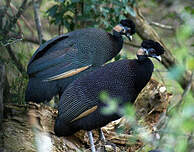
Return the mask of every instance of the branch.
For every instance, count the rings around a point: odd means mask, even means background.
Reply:
[[[141,12],[137,7],[133,9],[135,10],[136,16],[133,16],[130,14],[129,13],[125,15],[126,17],[131,19],[136,25],[136,29],[137,33],[143,40],[147,39],[151,39],[158,42],[163,46],[166,51],[165,52],[163,56],[162,54],[162,64],[163,64],[165,68],[170,69],[178,65],[178,63],[175,58],[172,54],[170,50],[168,49],[160,38],[157,32],[150,26],[148,22],[141,13]],[[191,77],[191,73],[190,71],[187,71],[182,75],[181,79],[177,80],[179,84],[180,84],[183,89],[185,89],[189,81],[190,75]],[[194,92],[194,84],[193,82],[191,88],[192,92]]]
[[[35,0],[33,0],[34,15],[36,26],[38,34],[39,40],[39,44],[42,44],[43,39],[43,35],[42,32],[40,19],[39,10],[39,5],[37,1],[35,3]]]
[[[10,22],[7,27],[8,28],[6,28],[4,33],[8,33],[16,23],[18,19],[22,14],[24,12],[27,1],[28,0],[24,0],[22,4],[18,10],[17,14],[13,17],[13,20],[12,18]]]
[[[21,19],[22,19],[24,23],[31,32],[32,35],[34,35],[34,33],[33,29],[29,23],[28,22],[23,15],[21,15]],[[10,2],[10,6],[14,11],[18,11],[16,7],[11,3]]]
[[[153,25],[160,28],[170,30],[174,30],[174,27],[167,25],[162,24],[157,22],[152,21],[151,20],[150,25]]]
[[[17,23],[17,25],[19,30],[19,33],[22,34],[22,29],[20,23],[18,19],[16,23]],[[11,7],[11,5],[8,6],[10,7],[13,15],[15,15],[15,13],[16,11]],[[7,12],[7,15],[8,17],[11,17],[11,15]],[[11,4],[11,3],[10,3]]]
[[[4,25],[2,23],[2,21],[4,17],[7,12],[10,5],[10,1],[12,0],[5,0],[6,6],[3,10],[0,15],[0,26]],[[1,28],[2,28],[2,27],[1,26]]]
[[[10,21],[3,31],[3,37],[6,37],[10,31],[17,22],[20,17],[24,11],[26,7],[27,0],[23,0],[23,1],[19,9],[18,10],[17,14],[15,15],[11,18],[10,17]],[[27,73],[26,73],[25,69],[21,63],[16,57],[13,50],[12,49],[10,44],[6,45],[5,47],[7,50],[10,57],[13,61],[15,64],[17,68],[21,73],[24,77],[27,77]],[[6,7],[10,7],[10,0],[9,0],[7,4],[8,6]]]
[[[190,79],[188,83],[181,96],[181,98],[177,105],[178,109],[180,106],[181,105],[182,105],[184,97],[187,95],[191,88],[194,75],[194,73],[193,71],[190,77]]]
[[[2,64],[0,64],[0,131],[1,129],[2,126],[1,126],[3,119],[3,94],[4,88],[5,74],[5,66]]]
[[[26,71],[21,63],[16,57],[13,50],[12,49],[10,45],[10,44],[6,46],[7,52],[8,50],[9,55],[14,62],[17,68],[21,73],[24,77],[27,77],[27,75]]]
[[[182,104],[184,98],[190,90],[192,85],[192,80],[194,76],[194,71],[191,75],[190,80],[181,97],[181,98],[178,103],[166,111],[162,113],[159,119],[159,120],[155,126],[156,130],[159,130],[160,132],[160,137],[162,138],[164,135],[166,133],[161,131],[165,129],[163,128],[166,128],[167,125],[170,120],[173,116],[168,114],[170,113],[170,111],[175,108],[176,108],[177,111],[179,111]]]
[[[24,42],[29,42],[34,44],[39,45],[39,40],[37,39],[32,38],[34,37],[30,37],[24,36],[23,39]]]

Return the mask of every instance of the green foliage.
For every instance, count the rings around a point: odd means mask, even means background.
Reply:
[[[165,150],[163,151],[171,151],[173,150],[177,152],[190,151],[190,146],[192,146],[189,142],[190,139],[188,138],[193,138],[192,135],[194,131],[194,113],[193,108],[194,104],[193,101],[193,97],[190,95],[188,95],[185,99],[185,104],[180,107],[173,109],[169,114],[170,119],[168,121],[167,127],[163,130],[162,131],[164,132],[164,136],[161,140],[160,142],[160,146]]]
[[[132,7],[132,6],[136,4],[135,0],[124,0],[120,1],[116,0],[86,0],[88,1],[80,0],[70,0],[66,1],[62,0],[56,0],[56,4],[49,8],[46,13],[51,23],[61,26],[65,26],[68,30],[69,31],[79,28],[85,27],[92,26],[102,27],[108,30],[112,29],[112,25],[113,25],[117,24],[120,20],[125,18],[124,14],[130,13],[131,15],[135,16],[135,13]]]
[[[148,151],[152,149],[154,148],[152,147],[159,147],[159,149],[163,150],[166,152],[176,151],[177,152],[190,151],[193,145],[194,144],[189,142],[189,138],[193,138],[194,126],[194,113],[193,109],[194,105],[193,101],[193,97],[190,95],[186,96],[183,100],[186,102],[180,107],[172,108],[168,114],[166,127],[159,130],[156,130],[161,136],[160,140],[156,140],[156,138],[151,132],[149,128],[144,125],[145,124],[143,119],[139,120],[136,119],[136,114],[134,106],[130,104],[127,104],[122,107],[119,108],[118,104],[119,104],[118,100],[111,98],[107,92],[102,92],[100,96],[100,99],[108,106],[104,108],[103,108],[102,112],[105,114],[111,114],[115,112],[122,114],[125,117],[131,128],[132,132],[131,132],[133,136],[129,140],[131,144],[134,143],[134,144],[140,139],[144,142],[145,146],[142,151]],[[124,129],[120,127],[121,128],[117,129],[117,133],[123,133]]]
[[[10,92],[11,96],[11,102],[20,104],[24,104],[25,102],[25,89],[26,91],[27,82],[28,80],[26,78],[19,76],[14,79],[13,80],[11,84]]]
[[[191,6],[186,6],[185,8],[185,12],[186,11],[191,14],[194,15],[194,8]]]
[[[140,122],[136,120],[136,111],[134,107],[134,105],[130,104],[130,102],[127,102],[129,103],[123,105],[124,106],[119,106],[119,100],[111,97],[107,92],[103,91],[100,95],[100,97],[101,101],[105,103],[106,105],[107,106],[103,108],[102,111],[103,114],[111,114],[116,113],[124,116],[127,123],[129,123],[130,126],[133,131],[132,130],[133,137],[129,139],[130,143],[134,143],[134,144],[139,140],[137,139],[141,139],[146,143],[148,143],[153,141],[153,135],[150,134],[150,132],[147,127],[146,127],[142,125],[141,126],[142,122],[140,124]],[[124,129],[123,128],[119,128],[117,131],[117,133],[123,133]]]
[[[1,49],[2,53],[0,55],[0,60],[3,61],[4,64],[6,68],[6,73],[9,84],[9,88],[8,86],[9,91],[9,95],[5,101],[6,102],[11,102],[23,104],[25,103],[25,91],[27,84],[28,79],[25,77],[21,75],[21,74],[16,67],[14,62],[12,61],[14,60],[10,60],[8,53],[6,52],[6,48],[1,47],[3,48]],[[21,43],[14,44],[12,44],[12,48],[13,48],[15,52],[14,52],[17,57],[17,58],[21,63],[23,66],[28,64],[26,63],[28,63],[31,56],[32,56],[30,50],[33,48],[31,44]]]
[[[101,101],[103,101],[107,106],[106,107],[102,109],[102,113],[107,115],[110,114],[114,113],[119,110],[118,107],[118,103],[119,105],[118,99],[114,98],[111,98],[107,92],[105,91],[104,91],[100,93],[100,97]]]
[[[183,98],[183,104],[181,105],[174,106],[174,108],[169,108],[168,112],[167,113],[168,118],[166,123],[167,123],[166,127],[165,128],[160,130],[160,134],[162,134],[162,138],[160,140],[158,146],[166,152],[177,151],[175,152],[191,151],[193,148],[193,144],[194,120],[194,110],[193,112],[194,101],[193,97],[190,93]],[[184,22],[176,31],[176,35],[177,45],[174,46],[173,51],[177,60],[179,64],[175,67],[172,68],[167,76],[167,79],[171,79],[173,80],[177,79],[182,75],[184,74],[185,70],[193,70],[194,64],[193,65],[194,58],[192,54],[190,43],[190,41],[194,32],[194,29],[191,23],[194,21],[193,18],[193,14],[191,10],[190,12],[190,7],[186,7],[186,12],[184,9],[180,15],[183,18],[181,18]],[[179,102],[180,102],[181,98],[178,98],[178,101],[175,98],[176,102]],[[177,92],[171,92],[176,96]],[[173,87],[175,87],[172,83]],[[172,103],[174,104],[176,105],[176,103]]]
[[[161,129],[156,130],[159,136],[158,140],[153,134],[152,134],[148,128],[143,125],[143,120],[139,121],[136,120],[134,107],[131,105],[127,105],[122,108],[118,110],[118,100],[116,104],[115,103],[116,100],[112,100],[107,93],[103,94],[101,99],[108,105],[103,111],[111,112],[115,111],[119,112],[127,118],[129,124],[132,129],[132,133],[134,136],[134,142],[140,138],[146,146],[140,151],[148,151],[156,147],[166,152],[176,151],[177,152],[187,152],[191,151],[194,147],[193,142],[194,144],[194,139],[193,135],[194,131],[194,113],[193,109],[194,105],[194,100],[191,94],[186,95],[183,99],[183,104],[179,106],[174,106],[181,100],[180,95],[183,91],[177,87],[174,80],[179,79],[181,75],[183,75],[186,70],[194,70],[194,60],[192,46],[190,44],[194,31],[192,24],[187,24],[193,21],[192,19],[193,13],[188,14],[188,11],[183,11],[182,19],[184,20],[184,24],[177,28],[175,35],[177,41],[175,45],[171,48],[179,64],[171,69],[169,71],[165,79],[167,83],[171,82],[169,86],[174,88],[172,93],[175,98],[171,100],[177,102],[173,104],[173,108],[169,107],[167,111],[167,116],[165,120],[164,128],[159,128]],[[118,133],[122,133],[124,130],[119,128]],[[191,17],[189,21],[187,17],[191,15]],[[177,100],[177,93],[179,94],[179,98]]]
[[[191,54],[190,49],[187,43],[188,43],[188,40],[191,39],[192,35],[194,31],[194,28],[190,25],[184,24],[186,25],[183,25],[179,28],[177,29],[176,34],[176,38],[178,42],[178,45],[175,46],[174,51],[175,53],[176,51],[176,58],[179,64],[175,67],[172,68],[169,73],[168,77],[175,80],[175,79],[179,79],[181,75],[186,71],[184,70],[193,70],[194,65],[193,60],[194,62],[194,59],[192,55],[189,54]]]

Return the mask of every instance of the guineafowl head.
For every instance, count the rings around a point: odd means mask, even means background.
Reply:
[[[126,20],[121,20],[119,25],[118,23],[118,25],[114,27],[114,30],[118,32],[122,35],[124,35],[130,39],[128,40],[132,40],[132,35],[135,34],[135,25],[133,21],[129,19],[124,19]]]
[[[164,51],[164,49],[159,43],[152,40],[144,40],[141,45],[141,47],[137,52],[137,56],[139,60],[142,60],[148,57],[152,57],[158,60],[159,61],[161,61],[161,59],[160,55],[164,54],[165,49]]]

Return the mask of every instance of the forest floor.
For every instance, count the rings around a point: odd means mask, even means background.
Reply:
[[[1,146],[0,147],[4,147],[4,151],[7,152],[11,151],[18,152],[24,151],[27,152],[35,152],[38,148],[41,152],[45,147],[49,152],[49,147],[55,152],[90,151],[89,141],[87,135],[86,131],[79,131],[74,135],[66,138],[60,137],[61,138],[56,137],[53,130],[54,122],[55,118],[57,114],[57,110],[43,104],[31,103],[27,105],[9,104],[5,104],[5,116],[3,122],[3,130],[0,134],[2,138]],[[140,124],[144,127],[155,137],[155,129],[154,129],[157,124],[161,114],[165,112],[170,101],[171,94],[167,92],[165,86],[162,85],[155,80],[152,79],[148,84],[143,90],[139,96],[135,103],[137,119],[138,124]],[[124,117],[120,119],[110,123],[102,128],[106,139],[110,142],[116,145],[116,151],[119,152],[121,151],[134,152],[137,150],[143,151],[145,150],[141,150],[145,145],[141,136],[133,134],[133,129]],[[98,131],[94,129],[93,133],[96,147],[99,151],[113,151],[113,147],[109,145],[104,145],[98,141]]]

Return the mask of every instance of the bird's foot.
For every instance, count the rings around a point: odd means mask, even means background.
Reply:
[[[103,132],[101,128],[99,130],[99,139],[102,143],[104,146],[109,145],[113,148],[114,152],[116,152],[116,145],[106,140]],[[105,147],[105,149],[106,149],[106,148]]]
[[[87,133],[88,133],[89,140],[90,142],[91,152],[96,152],[96,151],[93,138],[92,131],[88,131]]]

